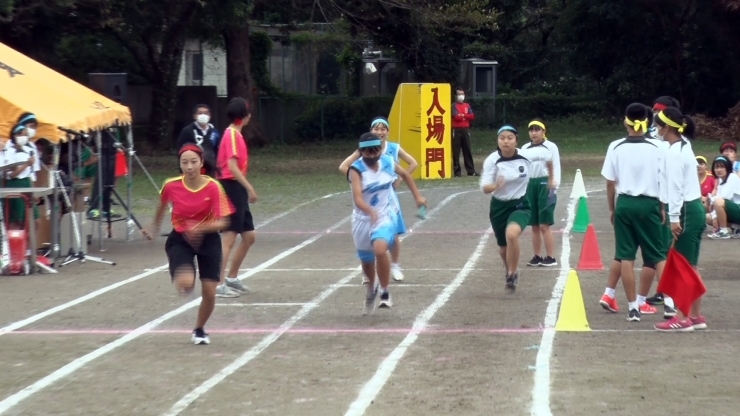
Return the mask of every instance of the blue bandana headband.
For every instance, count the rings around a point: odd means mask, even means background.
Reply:
[[[508,125],[504,125],[498,130],[498,134],[499,136],[502,132],[507,131],[513,132],[516,135],[518,135],[518,133],[516,129],[512,126]]]
[[[389,124],[387,120],[384,118],[375,118],[371,123],[371,128],[375,127],[378,124],[382,124],[386,126],[386,128],[389,128]]]
[[[360,142],[359,147],[360,149],[371,147],[381,146],[382,143],[381,140],[370,140],[366,141]]]
[[[18,133],[26,128],[24,125],[17,125],[13,128],[12,133],[14,134]]]

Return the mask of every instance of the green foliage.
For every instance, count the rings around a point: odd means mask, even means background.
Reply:
[[[260,91],[270,96],[278,96],[281,91],[272,84],[267,63],[272,50],[272,41],[266,33],[262,32],[252,32],[249,37],[250,57],[250,68],[253,80]]]
[[[302,115],[294,119],[294,127],[298,142],[308,142],[324,140],[337,140],[357,136],[361,133],[369,130],[369,123],[374,116],[388,114],[393,101],[393,97],[365,97],[359,98],[338,96],[310,100]]]

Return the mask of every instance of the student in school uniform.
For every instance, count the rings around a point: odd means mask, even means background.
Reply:
[[[359,140],[359,150],[362,158],[352,163],[348,171],[347,176],[352,193],[353,203],[352,233],[354,242],[363,270],[369,281],[366,294],[363,314],[368,315],[376,309],[376,298],[380,295],[377,307],[391,309],[392,301],[389,291],[390,277],[390,267],[388,253],[397,236],[397,215],[393,194],[393,184],[399,177],[403,178],[413,195],[418,206],[426,204],[426,200],[420,194],[410,174],[393,160],[389,155],[383,153],[381,139],[373,133],[364,133]]]
[[[709,199],[715,191],[717,184],[716,179],[709,171],[707,165],[707,159],[703,156],[700,155],[696,156],[698,177],[701,187],[701,199],[707,213],[710,213]]]
[[[391,156],[395,163],[400,164],[401,159],[407,163],[406,173],[412,174],[418,166],[418,162],[397,143],[388,141],[389,131],[390,133],[388,120],[382,117],[376,117],[371,123],[371,128],[370,132],[379,137],[382,141],[382,154]],[[403,271],[400,265],[400,236],[406,233],[406,228],[397,194],[397,188],[404,179],[399,176],[394,183],[392,197],[397,216],[397,233],[393,244],[390,249],[391,255],[391,275],[395,281],[402,281],[404,277]],[[351,165],[361,157],[359,150],[357,150],[341,163],[339,169],[345,176]],[[363,284],[368,284],[367,276],[363,275]]]
[[[732,172],[740,175],[740,161],[736,160],[737,148],[736,142],[728,141],[722,143],[719,150],[721,154],[727,158],[731,162],[732,166]]]
[[[156,211],[152,236],[157,234],[168,204],[172,204],[172,231],[169,235],[165,245],[171,278],[181,295],[188,295],[193,291],[196,277],[195,261],[197,258],[197,273],[201,280],[202,298],[191,340],[196,345],[210,345],[210,338],[204,328],[215,307],[216,292],[220,279],[222,256],[221,240],[218,232],[228,227],[228,219],[233,210],[221,185],[215,180],[200,173],[204,163],[202,147],[188,143],[179,149],[180,165],[183,175],[178,177],[167,179],[162,187],[160,201]]]
[[[666,210],[674,240],[673,248],[684,257],[698,274],[698,264],[702,235],[705,228],[705,211],[701,201],[701,188],[696,172],[696,157],[685,139],[693,139],[696,128],[692,119],[684,115],[676,107],[668,107],[659,113],[655,121],[658,128],[656,135],[670,145],[664,161],[664,167],[668,203]],[[705,317],[701,315],[701,298],[693,303],[688,317],[681,313],[669,320],[655,325],[656,330],[668,332],[683,332],[706,329],[707,325]]]
[[[32,113],[27,112],[22,114],[17,121],[17,125],[26,127],[26,133],[27,131],[28,141],[25,146],[28,153],[34,156],[35,161],[31,176],[32,183],[36,183],[38,172],[42,169],[41,164],[42,156],[37,145],[32,139],[34,139],[36,135],[36,131],[38,127],[36,116]]]
[[[667,150],[659,141],[645,137],[649,121],[649,109],[641,103],[633,103],[626,108],[624,124],[628,133],[627,137],[612,142],[609,146],[601,173],[607,181],[607,195],[610,217],[614,226],[616,245],[616,258],[621,261],[621,277],[628,303],[628,321],[640,321],[641,315],[637,297],[634,269],[634,265],[637,249],[640,248],[644,262],[654,263],[659,277],[665,261],[663,249],[665,237],[663,219],[664,214],[660,198],[660,169]]]
[[[545,161],[548,173],[548,189],[554,189],[557,185],[554,178],[553,155],[547,147],[539,146],[528,149],[517,149],[518,132],[513,126],[505,125],[498,130],[498,150],[488,156],[484,162],[479,188],[487,195],[491,195],[489,217],[506,271],[505,286],[510,291],[516,290],[519,276],[518,264],[520,255],[519,236],[530,222],[531,212],[526,192],[532,172],[532,162]]]
[[[709,199],[711,211],[707,219],[709,223],[715,226],[715,231],[707,236],[712,239],[729,239],[735,235],[729,227],[729,224],[740,224],[740,177],[732,173],[732,162],[724,156],[718,156],[714,161],[712,167],[712,171],[717,179],[718,183],[716,194]]]
[[[30,153],[27,146],[28,142],[28,133],[26,128],[21,125],[17,125],[12,129],[10,142],[6,146],[6,158],[11,163],[21,162],[22,164],[13,171],[8,174],[5,183],[5,187],[10,188],[25,188],[32,187],[32,183],[31,178],[33,174],[36,161],[36,157]],[[6,205],[8,208],[7,216],[10,229],[21,229],[25,228],[26,220],[26,203],[20,198],[6,199]],[[35,220],[39,218],[39,212],[38,207],[34,207],[33,214]]]
[[[544,161],[536,161],[531,164],[530,178],[527,188],[527,196],[531,212],[530,225],[532,229],[532,240],[534,255],[527,265],[532,266],[552,267],[558,264],[554,256],[555,243],[551,228],[555,221],[554,216],[557,198],[557,188],[551,189],[548,186],[549,179],[547,166]],[[555,182],[559,184],[561,179],[561,168],[558,146],[546,137],[546,127],[543,121],[535,118],[528,126],[531,142],[523,145],[521,149],[529,149],[541,146],[551,151]],[[544,241],[546,256],[541,256],[542,242]]]

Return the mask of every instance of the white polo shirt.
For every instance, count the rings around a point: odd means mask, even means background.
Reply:
[[[695,156],[687,140],[683,139],[670,145],[665,160],[665,166],[666,190],[668,205],[667,212],[672,223],[680,221],[680,215],[684,202],[693,201],[701,198],[701,186],[696,172],[698,164]]]
[[[535,145],[532,142],[524,144],[521,149],[530,149],[539,146],[546,147],[552,154],[553,173],[558,189],[561,182],[561,167],[559,154],[559,150],[556,144],[546,139],[542,143]],[[531,171],[529,175],[533,178],[549,177],[546,161],[533,161],[530,167]]]
[[[722,183],[722,180],[718,179],[717,197],[720,197],[726,200],[732,201],[736,204],[740,204],[740,178],[738,175],[728,171],[727,179],[725,183]]]
[[[601,173],[605,179],[616,182],[617,193],[635,196],[641,195],[660,199],[661,195],[660,190],[661,172],[667,150],[665,144],[657,140],[646,138],[642,136],[631,136],[614,141],[609,146]]]
[[[504,181],[503,185],[495,190],[491,195],[495,198],[502,201],[515,200],[521,198],[525,195],[528,183],[531,177],[531,166],[533,162],[542,161],[551,161],[553,156],[549,149],[543,146],[537,146],[530,149],[517,149],[515,155],[511,157],[504,157],[499,150],[489,155],[484,162],[480,183],[481,190],[487,185],[491,185],[496,183],[499,177],[503,177]]]
[[[15,145],[10,142],[6,149],[7,156],[11,163],[22,162],[27,162],[30,158],[30,154],[26,151],[20,151],[16,149]],[[26,167],[15,179],[23,179],[31,177],[33,173],[33,167]]]

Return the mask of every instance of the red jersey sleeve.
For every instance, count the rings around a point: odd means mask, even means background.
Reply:
[[[170,180],[166,180],[163,185],[160,191],[160,201],[162,204],[166,204],[170,202],[171,200],[171,193],[169,189],[170,188],[168,185]]]
[[[234,208],[227,196],[221,184],[215,181],[211,181],[211,186],[213,195],[212,200],[214,204],[212,211],[215,218],[221,218],[229,216],[235,212]]]

